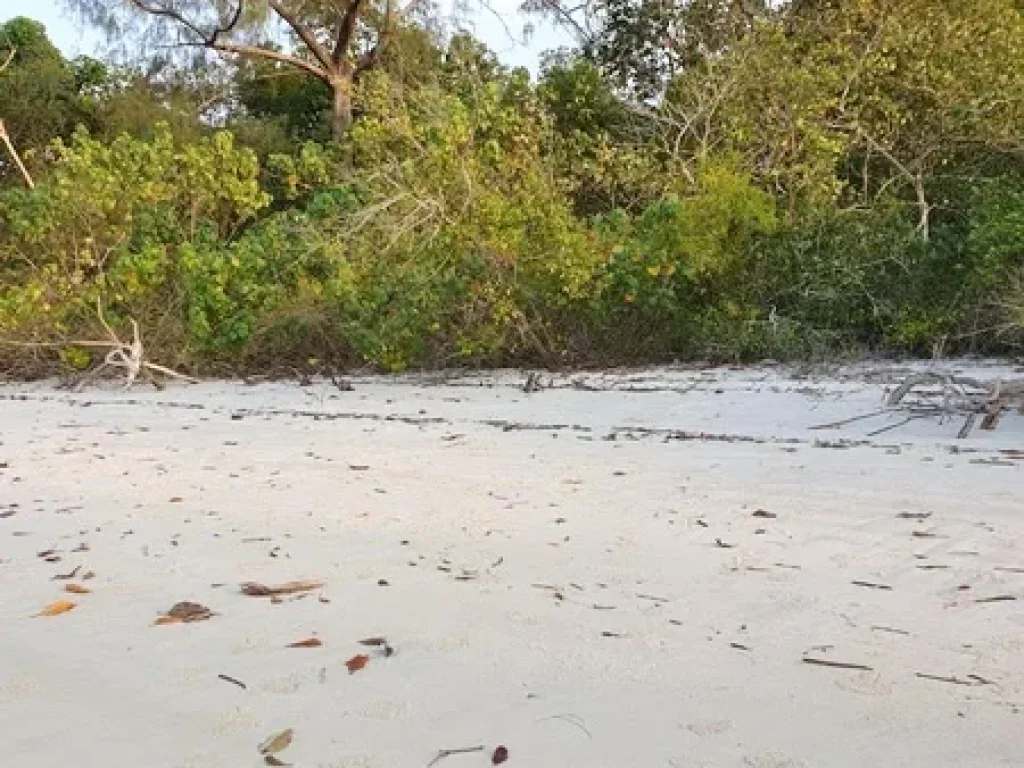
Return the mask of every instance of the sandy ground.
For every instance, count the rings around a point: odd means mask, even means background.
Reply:
[[[827,431],[809,427],[873,410],[898,371],[876,366],[805,375],[779,369],[650,372],[558,378],[551,389],[524,395],[519,375],[354,380],[350,393],[327,384],[209,384],[160,392],[67,392],[43,385],[0,386],[0,737],[5,761],[20,768],[219,768],[263,765],[256,744],[283,728],[294,728],[294,742],[277,757],[300,768],[425,768],[441,749],[485,747],[436,762],[442,768],[486,767],[497,744],[508,747],[508,766],[819,768],[835,766],[1023,766],[1024,743],[1024,417],[1008,414],[997,431],[954,440],[960,422],[919,421],[870,437],[897,417],[881,416]],[[323,589],[278,602],[240,594],[239,582],[279,583],[297,579],[323,580]],[[180,600],[202,603],[217,614],[199,622],[154,627],[153,621]],[[373,635],[386,635],[395,655],[373,650],[367,667],[350,675],[345,662]],[[75,610],[49,618],[34,615],[61,598],[76,601]],[[285,647],[315,635],[321,648]],[[88,587],[91,594],[66,594],[68,582]],[[1009,372],[982,365],[985,378]],[[805,659],[865,667],[824,666]]]

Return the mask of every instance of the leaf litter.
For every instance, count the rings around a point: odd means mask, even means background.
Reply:
[[[245,595],[259,597],[273,597],[311,591],[322,587],[326,584],[320,581],[300,580],[269,586],[254,582],[243,582],[240,586],[241,592]]]
[[[77,603],[69,600],[58,600],[46,606],[40,613],[36,614],[37,617],[50,617],[60,615],[68,612],[77,607]]]

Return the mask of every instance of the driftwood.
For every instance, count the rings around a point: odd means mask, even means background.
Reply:
[[[1004,411],[1016,405],[1024,415],[1024,379],[985,381],[970,377],[934,372],[923,372],[909,375],[887,396],[882,409],[825,424],[815,425],[811,429],[832,429],[886,414],[903,413],[904,419],[869,432],[867,436],[875,436],[901,427],[917,419],[960,417],[965,418],[957,436],[961,439],[968,437],[980,416],[980,429],[994,430],[998,425]]]
[[[94,379],[107,369],[114,368],[124,369],[125,373],[124,391],[130,389],[140,376],[157,389],[161,389],[162,385],[153,373],[158,373],[170,378],[192,383],[200,383],[196,379],[145,359],[145,355],[138,324],[133,318],[129,319],[134,334],[130,342],[122,341],[108,323],[103,313],[101,301],[97,299],[97,317],[109,337],[108,341],[78,340],[59,342],[24,342],[8,341],[2,342],[9,345],[34,348],[53,347],[79,347],[109,349],[103,362],[83,375],[75,386],[75,391],[80,391],[86,383]]]
[[[939,416],[960,414],[965,416],[965,421],[958,434],[959,439],[967,437],[973,428],[977,417],[984,414],[979,428],[986,430],[995,430],[1004,411],[1016,404],[1024,415],[1024,379],[1010,380],[983,381],[973,378],[929,372],[910,375],[886,398],[887,409],[905,408],[904,401],[918,386],[939,386],[938,392],[923,393],[925,398],[931,397],[932,402],[911,407],[914,416],[927,415],[929,411]],[[941,396],[941,403],[933,403],[936,395]]]

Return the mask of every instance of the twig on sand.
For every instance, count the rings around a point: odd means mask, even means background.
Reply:
[[[883,408],[867,413],[858,415],[837,421],[812,426],[808,429],[815,430],[822,430],[833,429],[863,420],[887,413],[889,409]]]
[[[454,755],[480,752],[484,751],[485,747],[481,745],[479,746],[462,748],[446,749],[439,750],[436,756],[427,764],[427,768],[431,768],[439,762],[444,759]]]
[[[978,675],[970,674],[964,679],[953,676],[942,676],[918,672],[914,674],[919,678],[958,685],[969,686],[992,685],[993,681],[988,680]]]
[[[808,664],[843,669],[847,669],[865,671],[873,671],[872,667],[860,664],[827,660],[811,657],[803,657],[802,661]]]
[[[571,713],[563,713],[542,718],[536,722],[544,722],[550,720],[560,720],[569,723],[585,733],[588,738],[593,739],[592,734],[586,726],[582,717]]]
[[[218,674],[218,678],[225,681],[233,684],[245,690],[247,687],[245,683],[233,677],[223,674]]]

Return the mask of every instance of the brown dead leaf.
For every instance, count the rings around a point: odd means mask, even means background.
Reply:
[[[188,601],[184,601],[175,604],[165,615],[166,618],[174,619],[180,622],[188,623],[206,620],[215,615],[209,608],[200,604]],[[173,622],[163,622],[166,623],[175,623]]]
[[[375,637],[377,636],[363,639],[359,641],[360,645],[371,647],[387,646],[387,641],[385,637]]]
[[[352,674],[365,668],[370,661],[370,657],[365,654],[358,654],[346,661],[346,666],[350,674]]]
[[[261,755],[273,755],[282,751],[290,745],[294,734],[293,729],[289,728],[269,737],[258,746],[258,750]]]
[[[277,596],[305,592],[323,587],[325,582],[302,580],[269,586],[253,582],[245,582],[240,585],[241,592],[248,596]]]
[[[272,766],[280,767],[281,766],[290,766],[291,764],[282,761],[278,758],[271,754],[264,755],[264,761],[267,765]]]
[[[72,610],[76,607],[76,603],[69,600],[58,600],[46,606],[37,616],[42,617],[50,617],[62,614]]]
[[[55,550],[51,549],[41,551],[37,553],[37,557],[44,559],[52,556],[55,554]]]
[[[66,592],[74,594],[90,594],[91,590],[81,585],[74,583],[67,583],[64,588]]]
[[[163,625],[183,623],[183,620],[180,618],[167,615],[158,617],[154,622],[154,625],[158,626]]]
[[[292,643],[287,646],[289,648],[311,648],[320,647],[324,644],[319,638],[312,637]]]
[[[492,757],[492,765],[500,765],[508,760],[508,750],[504,745],[500,745],[494,749]]]

